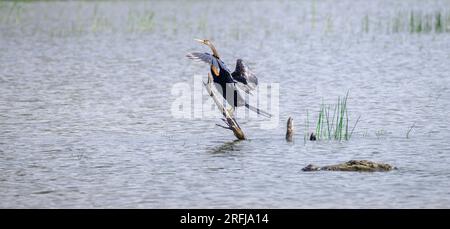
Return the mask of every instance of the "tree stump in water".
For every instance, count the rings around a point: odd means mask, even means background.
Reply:
[[[294,128],[293,125],[293,119],[290,117],[289,116],[287,123],[287,124],[286,141],[291,142],[293,141]]]

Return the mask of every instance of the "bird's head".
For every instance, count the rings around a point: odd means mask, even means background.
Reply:
[[[208,46],[212,51],[214,56],[218,58],[219,58],[218,52],[217,51],[211,41],[206,39],[194,39],[197,41],[203,44]]]
[[[212,45],[211,41],[210,41],[206,39],[194,39],[197,41],[208,46],[211,46]]]

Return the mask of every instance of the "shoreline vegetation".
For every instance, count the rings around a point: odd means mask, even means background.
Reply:
[[[53,4],[59,1],[44,1],[22,0],[20,1],[0,1],[0,26],[5,27],[11,26],[32,34],[41,33],[48,34],[52,36],[78,36],[87,34],[103,32],[148,33],[160,32],[172,34],[177,34],[179,26],[187,27],[193,33],[206,33],[213,30],[214,26],[208,22],[208,15],[201,15],[191,20],[177,18],[177,15],[170,15],[159,13],[148,2],[141,7],[131,7],[113,16],[108,13],[108,5],[117,3],[113,1],[97,1],[93,2],[87,1],[74,2],[56,11],[46,11],[35,14],[35,9],[32,4],[36,3]],[[309,31],[318,31],[323,34],[328,34],[345,29],[352,33],[365,34],[437,34],[450,33],[450,9],[443,9],[426,11],[416,10],[407,10],[394,12],[382,17],[374,15],[369,12],[362,14],[354,20],[343,20],[332,15],[318,15],[316,7],[311,10],[307,10],[298,13],[298,33],[305,29]],[[255,30],[241,25],[232,25],[227,31],[228,35],[238,40],[245,36],[245,34]],[[54,24],[52,20],[59,20],[64,21],[54,26],[43,26],[47,24]],[[196,2],[182,2],[183,6],[189,7]],[[268,24],[267,28],[280,29],[275,25]],[[263,34],[269,36],[275,32],[270,30]]]

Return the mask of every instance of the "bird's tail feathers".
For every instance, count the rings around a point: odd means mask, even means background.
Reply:
[[[271,114],[256,107],[254,107],[246,103],[245,106],[246,107],[250,110],[251,110],[257,113],[258,114],[268,118],[272,117],[272,115]]]

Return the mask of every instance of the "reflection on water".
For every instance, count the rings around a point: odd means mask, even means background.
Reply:
[[[450,142],[449,120],[450,21],[448,0],[422,1],[325,1],[265,1],[224,3],[216,1],[144,2],[109,1],[89,2],[0,2],[0,207],[42,207],[46,208],[113,207],[234,207],[247,208],[270,207],[312,207],[316,208],[383,207],[448,207],[450,203]],[[219,119],[174,119],[170,113],[172,84],[191,81],[194,74],[206,75],[208,68],[185,59],[186,52],[207,50],[195,42],[192,38],[211,38],[225,61],[232,68],[237,57],[248,61],[263,83],[280,83],[280,121],[278,129],[264,130],[259,128],[261,120],[240,120],[240,124],[250,140],[236,142],[231,132],[215,126]],[[361,119],[350,141],[329,141],[303,142],[303,132],[314,130],[320,103],[332,104],[349,90],[349,119],[352,124],[361,114]],[[300,169],[308,164],[327,165],[351,160],[364,159],[394,164],[399,170],[387,173],[302,173]],[[284,140],[286,119],[290,116],[296,120],[294,142],[289,144]],[[309,129],[304,130],[308,109]],[[405,137],[414,123],[414,129]]]
[[[223,144],[216,146],[218,147],[213,147],[210,152],[213,154],[227,154],[237,151],[235,152],[239,152],[240,151],[239,144],[242,141],[240,140],[234,140],[232,141],[223,143]]]

